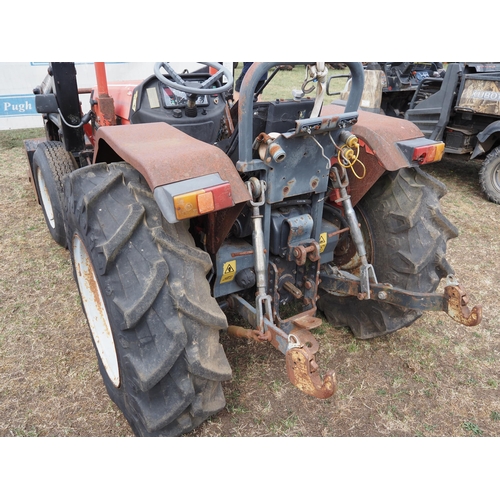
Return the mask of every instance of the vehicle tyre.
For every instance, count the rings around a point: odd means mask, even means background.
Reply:
[[[481,189],[489,201],[500,204],[500,147],[497,147],[488,154],[479,172],[479,178]]]
[[[71,253],[74,274],[88,321],[102,376],[109,395],[120,409],[137,436],[176,436],[189,432],[226,405],[221,382],[231,378],[231,370],[219,339],[219,330],[227,328],[227,320],[212,295],[206,276],[212,265],[209,255],[196,247],[185,223],[170,224],[164,220],[151,192],[141,175],[128,164],[121,162],[110,164],[97,164],[79,169],[65,179],[65,189],[68,247]]]
[[[50,233],[53,239],[61,246],[66,246],[66,238],[62,206],[63,180],[64,176],[77,168],[76,162],[72,154],[65,150],[63,146],[60,142],[53,141],[45,142],[39,144],[33,156],[33,176],[35,184],[45,220]]]
[[[396,287],[417,292],[430,293],[435,291],[441,279],[454,272],[445,257],[447,241],[459,235],[457,229],[441,212],[439,200],[446,192],[445,185],[419,168],[406,168],[395,172],[390,172],[381,177],[356,207],[363,232],[367,237],[368,259],[373,265],[379,283],[389,283]],[[365,339],[376,337],[393,332],[409,325],[421,316],[421,312],[373,300],[359,300],[353,297],[344,297],[323,293],[317,305],[333,326],[348,326],[356,338]]]

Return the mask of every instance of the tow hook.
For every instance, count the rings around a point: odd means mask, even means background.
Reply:
[[[248,329],[232,325],[228,327],[227,333],[233,336],[259,341],[267,341],[285,355],[285,359],[288,378],[292,384],[305,393],[316,398],[325,399],[330,397],[337,391],[337,381],[334,371],[328,371],[322,379],[316,360],[316,354],[319,349],[319,343],[309,330],[319,327],[323,321],[315,316],[316,308],[314,307],[290,318],[281,324],[284,330],[264,317],[264,332],[256,329],[257,310],[243,298],[234,293],[228,299],[228,307],[236,311],[254,327]]]
[[[445,287],[444,294],[447,300],[445,300],[445,312],[454,320],[466,326],[476,326],[482,321],[482,305],[476,305],[470,310],[467,304],[468,304],[469,299],[465,290],[458,284],[456,285],[450,285]]]
[[[300,329],[295,329],[288,335],[289,342],[286,354],[286,362],[287,372],[290,382],[303,392],[311,396],[321,399],[325,399],[330,397],[337,391],[337,383],[336,376],[334,371],[329,371],[322,380],[315,358],[315,355],[319,348],[319,344],[312,334],[308,330]]]

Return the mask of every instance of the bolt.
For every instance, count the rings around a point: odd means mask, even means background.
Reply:
[[[380,300],[384,300],[387,299],[387,293],[383,291],[378,292],[378,295],[377,295]]]

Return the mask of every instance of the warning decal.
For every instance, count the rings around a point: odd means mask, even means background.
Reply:
[[[235,276],[236,272],[236,260],[232,260],[227,262],[223,264],[223,274],[220,281],[221,284],[229,282],[233,280]]]
[[[321,253],[324,251],[327,244],[327,233],[325,232],[320,234],[319,242],[320,252]]]

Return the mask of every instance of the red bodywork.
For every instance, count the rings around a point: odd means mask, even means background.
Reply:
[[[150,124],[146,127],[134,126],[134,131],[108,126],[113,124],[128,125],[134,90],[141,81],[127,81],[107,84],[104,63],[95,63],[97,86],[93,91],[95,103],[94,109],[99,130],[96,138],[90,130],[89,138],[94,146],[94,161],[113,161],[110,155],[112,151],[139,170],[153,190],[158,186],[212,172],[218,172],[224,180],[228,180],[232,185],[235,204],[248,200],[248,193],[230,160],[217,148],[193,139],[165,124]],[[359,110],[359,118],[352,132],[358,137],[361,148],[360,158],[366,167],[366,176],[361,180],[355,178],[349,170],[351,198],[354,206],[385,171],[394,171],[408,166],[408,161],[399,149],[394,147],[395,142],[422,137],[422,132],[413,123]],[[323,107],[321,114],[326,115],[342,114],[344,110],[341,106],[329,105]]]
[[[108,84],[105,67],[105,63],[94,63],[95,67],[97,87],[93,89],[93,95],[96,102],[94,108],[99,126],[106,126],[118,124],[130,124],[129,115],[133,92],[134,88],[142,81],[127,81]]]

